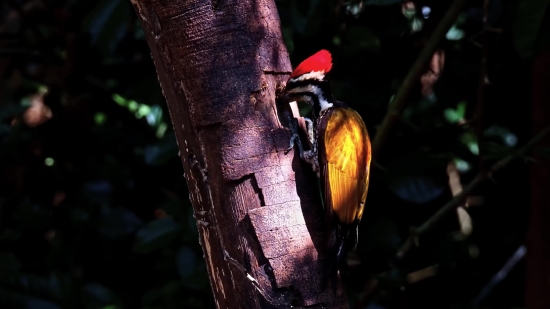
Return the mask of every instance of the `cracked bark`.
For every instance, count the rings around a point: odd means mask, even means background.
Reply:
[[[142,24],[173,123],[192,203],[213,293],[218,308],[271,308],[312,307],[347,308],[347,301],[340,284],[337,297],[330,288],[321,292],[319,283],[325,244],[323,217],[316,181],[312,172],[301,162],[296,152],[285,153],[291,134],[279,121],[275,101],[275,90],[283,84],[292,70],[282,38],[277,11],[273,0],[189,1],[131,0]]]

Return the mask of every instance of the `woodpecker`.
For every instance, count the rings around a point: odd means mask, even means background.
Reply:
[[[311,150],[304,150],[297,131],[297,120],[291,121],[292,136],[288,151],[297,146],[301,159],[310,164],[320,179],[327,227],[329,233],[327,248],[329,255],[325,262],[323,286],[327,283],[329,276],[335,292],[338,267],[344,243],[351,231],[355,230],[355,248],[358,240],[358,225],[362,217],[368,190],[371,158],[371,145],[366,126],[360,115],[347,105],[333,98],[327,76],[332,67],[332,56],[327,50],[321,50],[303,61],[292,72],[279,98],[284,102],[303,101],[312,107],[312,120],[305,118]]]

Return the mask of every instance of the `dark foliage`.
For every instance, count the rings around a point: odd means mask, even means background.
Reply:
[[[145,39],[129,0],[84,1],[8,0],[0,6],[0,308],[214,308],[209,283],[169,116]],[[466,308],[511,255],[522,244],[527,222],[527,178],[525,165],[520,160],[495,176],[497,181],[478,188],[485,203],[468,209],[474,228],[470,237],[456,237],[460,225],[454,213],[421,240],[420,246],[399,262],[394,260],[395,253],[408,235],[408,227],[419,225],[452,197],[447,172],[448,163],[455,163],[464,185],[478,173],[480,148],[487,163],[495,162],[529,139],[529,57],[538,49],[547,47],[546,19],[548,0],[530,6],[521,1],[492,0],[488,12],[489,31],[485,31],[488,54],[487,71],[491,84],[485,87],[483,136],[477,136],[472,121],[478,98],[483,11],[481,1],[470,1],[442,44],[434,63],[418,84],[373,173],[364,220],[360,226],[359,245],[341,268],[352,306],[364,299],[368,280],[380,275],[381,286],[369,299],[372,308]],[[405,3],[393,0],[342,1],[328,0],[279,0],[278,5],[285,42],[294,65],[323,47],[333,52],[334,64],[331,80],[336,97],[359,110],[373,136],[405,75],[451,1],[421,0]],[[479,302],[490,308],[511,308],[523,305],[524,266],[520,263]],[[436,275],[414,283],[406,275],[435,265]]]

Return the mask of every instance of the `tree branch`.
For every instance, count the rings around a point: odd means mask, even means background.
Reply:
[[[550,132],[550,126],[538,133],[533,139],[532,139],[514,153],[502,159],[493,165],[489,171],[479,174],[466,186],[465,186],[460,194],[456,196],[441,208],[418,228],[411,228],[411,233],[396,254],[396,260],[402,260],[411,249],[418,244],[419,237],[425,234],[429,231],[444,217],[450,212],[464,203],[467,197],[481,184],[486,180],[492,178],[493,174],[500,170],[510,163],[513,159],[523,155],[528,151]],[[379,286],[379,279],[370,279],[364,287],[365,292],[362,297],[357,303],[356,308],[364,308],[369,298]]]
[[[373,142],[373,152],[374,160],[378,160],[382,151],[383,146],[387,139],[392,128],[406,106],[408,97],[415,84],[419,82],[419,79],[424,70],[426,65],[436,50],[441,40],[446,34],[461,12],[461,8],[465,4],[467,0],[455,0],[451,5],[447,12],[439,23],[426,45],[419,55],[409,72],[391,103],[388,111],[375,135]]]
[[[440,220],[457,207],[463,204],[468,196],[482,183],[493,176],[493,174],[500,170],[508,164],[515,158],[524,154],[528,151],[540,140],[547,134],[550,132],[550,126],[540,132],[531,140],[513,154],[506,157],[494,164],[488,172],[481,172],[466,186],[464,188],[460,194],[456,196],[450,201],[442,207],[433,215],[419,227],[411,229],[411,234],[396,255],[397,259],[402,259],[407,252],[418,242],[418,238],[433,228]]]

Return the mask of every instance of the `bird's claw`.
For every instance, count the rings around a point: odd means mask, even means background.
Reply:
[[[295,142],[296,139],[300,137],[299,136],[297,133],[294,133],[291,138],[290,140],[289,147],[285,150],[285,154],[286,154],[291,150],[294,148]]]
[[[315,141],[314,136],[313,122],[311,119],[304,117],[303,118],[304,120],[307,124],[307,133],[310,144],[313,145]]]

